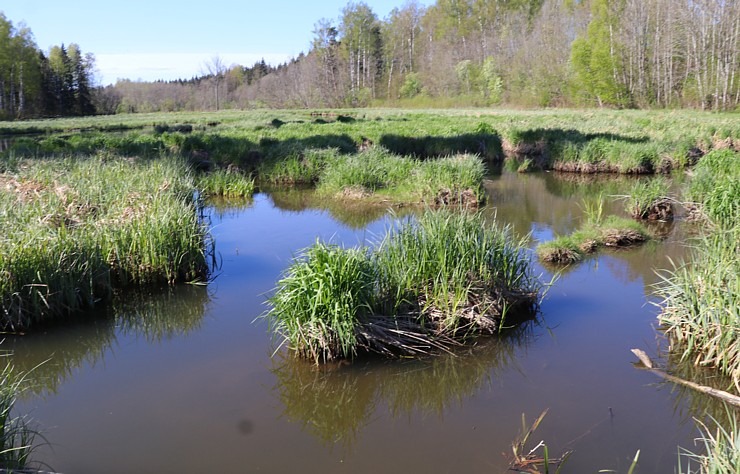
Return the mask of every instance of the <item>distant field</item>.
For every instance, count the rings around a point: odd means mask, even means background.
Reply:
[[[2,149],[24,156],[86,154],[108,151],[137,156],[176,154],[225,166],[237,166],[268,181],[281,181],[285,176],[273,176],[275,161],[301,158],[306,150],[333,149],[342,154],[353,154],[377,145],[395,155],[407,155],[422,159],[462,154],[476,154],[487,160],[500,160],[505,155],[519,159],[519,170],[546,169],[586,173],[612,172],[633,174],[663,172],[693,164],[697,158],[715,148],[740,149],[740,122],[735,114],[721,114],[682,110],[641,111],[633,110],[539,110],[531,111],[482,109],[410,110],[388,109],[346,109],[342,110],[264,110],[197,113],[142,114],[56,119],[5,123],[0,128],[0,135],[16,135],[15,140],[4,143]]]

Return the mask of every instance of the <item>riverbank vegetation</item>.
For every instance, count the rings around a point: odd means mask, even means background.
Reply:
[[[133,159],[103,153],[84,158],[80,156],[43,160],[5,158],[0,176],[0,210],[4,232],[0,240],[0,305],[2,309],[2,329],[23,330],[36,323],[65,315],[107,299],[116,288],[164,285],[208,278],[209,235],[198,217],[192,176],[184,162],[176,160],[157,160]]]
[[[320,242],[309,248],[288,268],[270,300],[272,307],[266,314],[273,332],[297,355],[319,362],[354,357],[365,351],[391,356],[413,356],[446,350],[475,335],[498,333],[533,315],[538,303],[538,284],[523,253],[523,243],[513,239],[508,229],[491,226],[478,214],[429,210],[413,222],[409,220],[391,232],[374,249],[346,249]]]
[[[30,420],[25,416],[16,415],[13,411],[17,398],[24,388],[25,378],[17,372],[9,361],[1,359],[7,359],[7,354],[0,354],[0,363],[4,364],[0,376],[0,469],[4,472],[22,472],[30,466],[31,462],[30,456],[34,448],[36,433],[31,426]]]
[[[688,197],[695,199],[709,220],[710,231],[695,242],[693,254],[690,259],[664,275],[664,281],[658,288],[658,293],[662,297],[660,321],[671,343],[672,349],[682,354],[682,359],[698,365],[716,368],[719,372],[731,378],[736,390],[740,391],[740,339],[736,336],[740,330],[740,264],[738,243],[740,239],[740,171],[737,154],[727,151],[710,153],[702,159],[695,170],[695,176],[689,185]]]

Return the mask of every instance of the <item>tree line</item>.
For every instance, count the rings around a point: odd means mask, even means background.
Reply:
[[[502,104],[529,107],[560,106],[590,106],[624,108],[691,107],[706,110],[736,110],[740,105],[740,0],[438,0],[427,8],[414,0],[408,0],[381,20],[366,2],[349,2],[336,18],[316,21],[309,51],[276,68],[261,61],[251,66],[226,66],[217,56],[209,61],[202,76],[185,81],[134,82],[122,79],[114,85],[88,90],[93,56],[83,56],[75,45],[51,49],[47,57],[36,49],[27,29],[16,30],[3,18],[0,42],[0,111],[7,117],[85,113],[145,112],[260,107],[348,107],[380,105],[437,106],[442,105],[485,106]],[[15,48],[20,52],[2,55],[7,48]]]
[[[25,26],[17,28],[0,11],[0,120],[34,117],[87,115],[95,113],[93,76],[94,64],[94,56],[89,53],[85,55],[77,44],[53,46],[47,53],[40,50],[35,43],[31,30]]]
[[[591,106],[625,108],[690,107],[708,110],[735,110],[740,104],[740,1],[728,0],[438,0],[428,8],[409,0],[381,20],[366,2],[348,3],[337,19],[320,19],[315,25],[310,51],[277,68],[268,68],[255,75],[247,75],[256,68],[235,67],[214,69],[195,84],[162,85],[122,83],[112,86],[128,109],[159,110],[234,107],[328,107],[402,104],[423,106],[439,104],[481,106],[504,104],[519,106]],[[147,99],[134,100],[136,94]],[[174,99],[188,95],[185,101]]]

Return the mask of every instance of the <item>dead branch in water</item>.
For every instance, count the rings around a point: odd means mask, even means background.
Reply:
[[[740,407],[740,397],[721,390],[699,384],[676,377],[654,367],[650,358],[645,352],[639,349],[631,349],[631,352],[637,356],[646,369],[664,379],[677,384],[686,386],[705,394],[711,395],[735,406]]]

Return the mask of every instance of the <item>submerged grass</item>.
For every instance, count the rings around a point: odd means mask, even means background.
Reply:
[[[135,160],[102,154],[94,157],[23,161],[0,175],[0,208],[4,229],[0,242],[0,327],[18,330],[31,326],[35,322],[64,315],[108,298],[115,287],[160,285],[205,278],[207,274],[207,234],[197,214],[193,183],[186,165],[178,160]]]
[[[407,221],[391,233],[372,251],[344,249],[319,243],[307,250],[286,272],[270,300],[272,307],[266,314],[275,333],[283,337],[289,348],[300,356],[312,358],[317,362],[341,358],[353,358],[360,350],[388,355],[418,355],[448,348],[473,335],[497,333],[517,322],[513,315],[530,317],[536,308],[538,285],[522,252],[523,243],[513,239],[508,230],[490,226],[484,222],[482,215],[429,210],[415,222]]]

